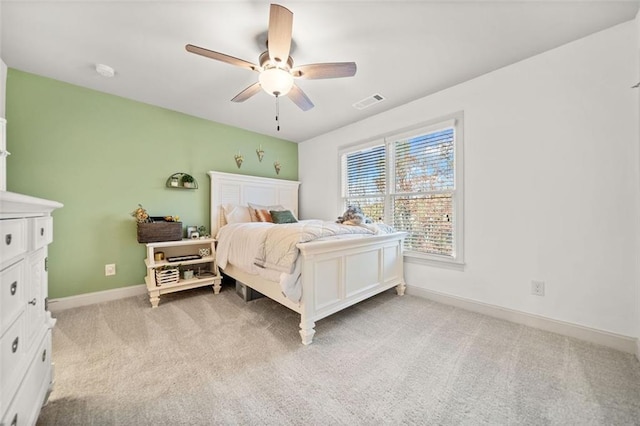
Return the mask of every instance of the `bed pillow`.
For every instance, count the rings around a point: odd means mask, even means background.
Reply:
[[[269,211],[265,209],[256,209],[255,212],[257,219],[258,222],[273,222],[272,217]]]
[[[229,224],[251,222],[252,220],[249,208],[245,206],[236,205],[230,204],[223,205],[223,210],[225,222]]]
[[[272,222],[276,224],[297,223],[298,221],[290,210],[278,211],[273,211],[273,210],[269,212],[272,218]]]
[[[250,215],[251,215],[251,220],[255,222],[261,221],[257,218],[256,211],[259,210],[265,210],[267,213],[272,210],[275,211],[282,211],[286,208],[281,205],[270,205],[272,206],[265,205],[261,205],[252,203],[248,203]]]

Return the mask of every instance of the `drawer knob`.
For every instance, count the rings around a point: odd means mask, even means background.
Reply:
[[[46,359],[46,349],[43,350],[42,358],[42,362],[44,362]]]
[[[6,245],[10,245],[12,241],[12,234],[6,234],[5,237],[5,241]]]
[[[32,300],[27,303],[30,304],[34,306],[35,306],[37,301],[36,298],[33,298]]]
[[[16,337],[12,344],[12,353],[18,352],[17,351],[19,343],[19,337]]]
[[[40,230],[40,235],[43,236],[44,236],[44,230],[43,226]]]
[[[10,288],[10,292],[13,297],[16,294],[17,290],[17,281],[15,281],[11,284]]]
[[[13,418],[11,424],[11,426],[17,426],[18,422],[18,413],[16,413]]]

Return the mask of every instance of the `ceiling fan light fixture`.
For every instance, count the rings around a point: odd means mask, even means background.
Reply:
[[[262,71],[259,76],[259,83],[263,90],[273,96],[283,96],[288,94],[292,87],[294,82],[294,78],[288,71],[274,67]]]

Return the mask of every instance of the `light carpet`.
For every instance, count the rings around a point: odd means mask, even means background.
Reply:
[[[640,365],[633,355],[411,296],[398,297],[391,290],[318,322],[313,345],[302,346],[298,332],[299,315],[265,298],[246,303],[228,286],[218,295],[205,288],[163,296],[157,309],[151,309],[147,297],[139,296],[60,312],[53,336],[53,358],[56,365],[56,386],[38,421],[38,425],[208,425],[212,424],[275,425],[369,425],[373,424],[482,425],[640,425]]]

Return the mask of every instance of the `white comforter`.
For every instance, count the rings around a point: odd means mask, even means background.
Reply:
[[[362,234],[376,234],[393,232],[392,228],[382,224],[362,225],[345,225],[317,220],[307,220],[292,224],[275,224],[263,222],[256,222],[229,224],[221,228],[218,233],[217,257],[218,265],[223,269],[230,263],[248,273],[259,275],[269,280],[279,282],[284,295],[290,299],[297,302],[301,299],[300,270],[299,262],[296,262],[299,252],[297,244],[324,238],[347,236]]]

